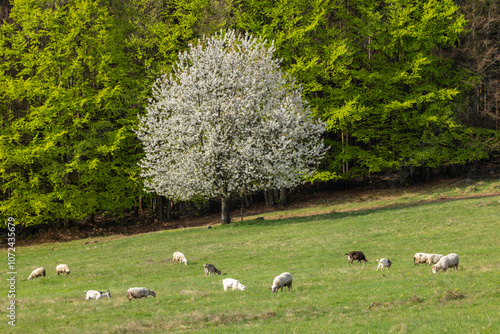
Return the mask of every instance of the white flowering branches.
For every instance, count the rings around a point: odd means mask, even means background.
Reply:
[[[316,160],[322,156],[325,150],[320,136],[324,130],[324,124],[313,120],[310,111],[302,99],[301,90],[290,77],[281,72],[278,60],[273,59],[274,47],[249,35],[239,36],[233,30],[210,38],[205,37],[196,45],[190,45],[189,50],[180,54],[172,75],[166,75],[156,81],[146,115],[141,117],[137,134],[144,146],[145,156],[140,164],[147,189],[173,199],[186,200],[198,197],[212,198],[220,197],[222,201],[222,223],[230,223],[227,202],[232,195],[240,195],[262,189],[285,187],[293,187],[303,182],[304,177],[313,173]]]

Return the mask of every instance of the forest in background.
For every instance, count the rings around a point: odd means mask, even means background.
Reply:
[[[500,139],[499,82],[499,56],[500,10],[497,1],[473,0],[460,1],[406,0],[371,1],[363,0],[302,1],[204,0],[49,1],[31,0],[2,1],[0,15],[0,116],[1,224],[5,224],[10,215],[25,226],[41,224],[64,225],[92,222],[99,216],[111,216],[155,206],[161,219],[171,219],[172,211],[185,212],[186,203],[171,203],[166,199],[144,192],[137,164],[143,153],[133,129],[137,128],[139,114],[144,113],[154,80],[171,69],[179,53],[204,35],[210,35],[225,29],[248,32],[274,43],[283,68],[299,82],[315,116],[326,122],[325,142],[331,147],[311,182],[359,179],[368,179],[383,173],[398,173],[401,184],[429,179],[433,173],[470,172],[482,162],[498,156]],[[279,198],[281,192],[271,189],[266,196]],[[207,202],[190,204],[209,211]]]

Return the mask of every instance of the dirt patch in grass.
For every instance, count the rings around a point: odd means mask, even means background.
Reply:
[[[415,294],[413,294],[412,298],[410,300],[411,303],[421,303],[425,300],[424,299],[420,297]]]
[[[466,296],[464,293],[459,290],[447,290],[444,295],[441,299],[443,301],[456,300],[465,298]]]
[[[368,309],[378,308],[382,307],[386,307],[386,308],[391,306],[392,305],[388,302],[381,303],[379,302],[372,302],[368,307]]]

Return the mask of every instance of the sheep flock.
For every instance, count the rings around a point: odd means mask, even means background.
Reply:
[[[431,272],[435,274],[441,270],[446,271],[450,268],[458,269],[459,263],[459,258],[457,254],[452,253],[445,256],[438,254],[424,253],[418,252],[413,257],[414,266],[421,264],[433,265]],[[270,288],[273,294],[279,290],[283,291],[283,287],[288,287],[288,291],[291,291],[293,278],[291,273],[287,272],[283,273],[275,277]],[[145,287],[134,287],[127,290],[126,294],[127,300],[147,298],[149,296],[156,297],[156,292]],[[246,291],[246,286],[241,284],[239,280],[231,278],[226,278],[222,280],[224,292],[228,289]],[[97,290],[85,290],[85,301],[92,299],[96,301],[105,297],[111,298],[111,291],[104,292]],[[362,251],[353,251],[344,254],[348,256],[348,264],[352,265],[354,261],[363,262],[363,268],[368,261],[365,255]],[[46,277],[46,271],[42,266],[32,271],[27,280],[31,280],[40,277]],[[221,275],[221,270],[216,268],[213,264],[203,264],[205,276],[210,276],[211,273]],[[376,261],[378,265],[376,270],[383,269],[389,270],[393,262],[386,258],[382,258]],[[172,262],[188,264],[186,256],[180,252],[174,252]],[[70,270],[67,264],[60,264],[56,266],[56,274],[70,274]]]

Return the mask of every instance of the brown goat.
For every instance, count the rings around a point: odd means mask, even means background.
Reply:
[[[348,263],[351,264],[352,264],[354,260],[358,260],[358,262],[364,261],[366,264],[367,260],[365,256],[362,251],[353,251],[349,253],[344,254],[348,256]]]

